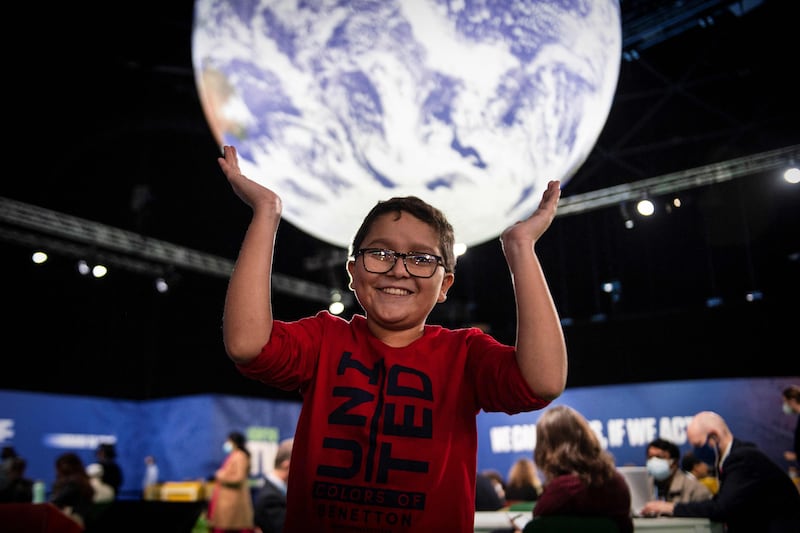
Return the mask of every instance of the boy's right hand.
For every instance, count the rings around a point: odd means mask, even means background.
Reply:
[[[268,210],[280,217],[282,210],[282,203],[280,197],[272,190],[246,177],[241,171],[239,167],[236,147],[225,145],[223,149],[223,156],[218,158],[218,162],[228,181],[239,198],[243,200],[253,211]]]

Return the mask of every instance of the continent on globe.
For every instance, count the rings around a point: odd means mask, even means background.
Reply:
[[[196,0],[192,48],[195,78],[208,124],[218,143],[236,145],[243,173],[281,195],[286,219],[301,230],[334,245],[347,247],[361,217],[378,201],[394,196],[417,195],[443,210],[453,224],[458,242],[473,246],[497,237],[506,227],[529,215],[537,206],[547,182],[554,178],[566,183],[587,158],[606,121],[615,92],[621,57],[621,26],[618,0],[568,1],[449,2],[442,0],[385,0],[377,2],[258,0]]]

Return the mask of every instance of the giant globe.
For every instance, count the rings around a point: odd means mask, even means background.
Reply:
[[[589,155],[608,116],[617,82],[621,53],[620,7],[616,0],[485,1],[405,0],[311,0],[196,0],[191,48],[194,72],[205,116],[217,142],[237,146],[243,173],[282,196],[285,219],[308,234],[336,246],[347,247],[364,214],[377,202],[395,196],[417,195],[441,209],[453,223],[457,241],[471,246],[497,237],[508,226],[535,211],[548,180],[557,179],[564,185]]]

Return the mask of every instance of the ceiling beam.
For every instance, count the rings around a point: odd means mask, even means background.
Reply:
[[[7,198],[0,197],[0,223],[0,239],[25,245],[40,246],[74,257],[87,257],[92,254],[110,264],[136,272],[163,276],[171,266],[219,277],[229,278],[235,263],[230,259],[202,252],[125,230]],[[574,215],[638,199],[645,195],[656,196],[726,181],[736,178],[782,168],[792,161],[800,161],[800,144],[629,183],[565,197],[560,200],[557,216]],[[346,307],[353,303],[352,293],[274,272],[272,280],[274,290],[302,298],[327,303],[331,301],[331,292],[339,292]]]
[[[561,199],[558,207],[557,216],[574,215],[597,209],[618,205],[623,202],[641,199],[645,195],[652,197],[681,191],[730,180],[741,177],[784,168],[792,161],[800,161],[800,144],[685,170],[588,192],[566,196]]]

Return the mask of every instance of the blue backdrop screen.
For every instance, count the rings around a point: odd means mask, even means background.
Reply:
[[[293,435],[301,405],[296,402],[209,395],[146,401],[132,401],[7,391],[0,391],[0,446],[12,446],[28,461],[27,476],[52,484],[55,458],[65,451],[76,451],[87,465],[95,460],[94,452],[100,442],[115,442],[124,477],[121,498],[141,498],[145,455],[156,456],[162,481],[208,480],[224,459],[222,444],[230,430],[245,432],[253,459],[251,475],[256,479],[271,470],[278,441]],[[676,442],[683,453],[691,449],[684,432],[689,419],[700,410],[713,410],[724,416],[736,436],[754,442],[784,469],[788,468],[781,454],[791,447],[797,417],[783,414],[781,392],[787,385],[800,382],[800,377],[790,377],[662,382],[567,389],[552,405],[565,404],[578,409],[589,421],[619,465],[644,465],[646,443],[659,436]],[[512,415],[481,412],[478,416],[478,470],[494,469],[505,475],[517,457],[532,457],[536,437],[535,424],[542,411]]]

